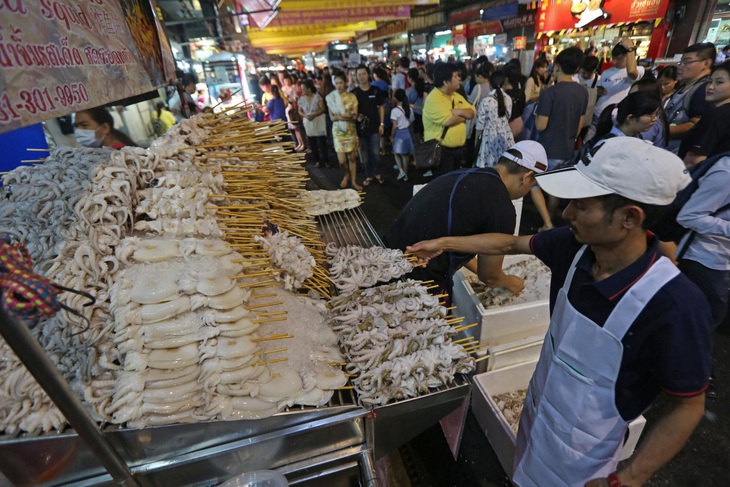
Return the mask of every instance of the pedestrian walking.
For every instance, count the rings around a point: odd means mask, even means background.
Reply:
[[[394,101],[395,105],[391,111],[392,130],[391,139],[395,160],[399,171],[398,180],[408,180],[407,171],[410,158],[414,151],[414,145],[412,140],[410,127],[415,118],[414,114],[409,105],[405,90],[399,89],[394,92]]]

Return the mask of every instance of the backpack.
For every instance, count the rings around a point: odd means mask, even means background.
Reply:
[[[617,136],[610,132],[599,139],[593,139],[582,144],[573,157],[568,163],[561,167],[569,167],[574,166],[580,162],[592,158],[603,143],[607,140]]]
[[[532,102],[524,108],[522,115],[523,127],[519,139],[522,140],[530,140],[537,141],[539,133],[538,132],[535,125],[536,119],[537,102]]]
[[[674,200],[654,223],[650,229],[662,241],[670,241],[679,242],[690,230],[677,223],[677,216],[699,186],[699,179],[703,177],[712,167],[717,161],[724,157],[730,157],[730,152],[724,152],[709,158],[688,169],[687,172],[692,178],[691,182],[683,189],[678,192]],[[720,208],[718,212],[723,210],[725,208]],[[689,247],[686,244],[684,248]]]

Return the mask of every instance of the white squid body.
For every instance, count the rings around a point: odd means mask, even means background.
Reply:
[[[226,310],[234,308],[247,302],[251,295],[251,291],[242,289],[235,285],[232,289],[222,294],[214,296],[210,296],[193,295],[190,299],[191,309],[195,310],[204,306],[220,310]]]
[[[219,414],[223,420],[259,419],[268,417],[278,412],[276,405],[253,397],[225,397],[221,396],[206,409],[206,413]]]
[[[244,317],[233,323],[222,323],[218,325],[217,329],[219,332],[221,337],[240,337],[254,333],[260,326],[258,323],[253,323],[248,317]]]
[[[206,310],[203,315],[203,319],[205,323],[211,326],[218,324],[230,323],[235,322],[249,315],[249,311],[242,306],[238,306],[230,309],[216,310]]]
[[[139,262],[160,262],[172,259],[180,256],[179,247],[179,241],[170,239],[168,240],[142,240],[137,244],[137,248],[132,255],[133,259]]]
[[[216,257],[220,257],[229,254],[233,251],[226,242],[221,240],[210,239],[210,240],[203,239],[198,241],[198,244],[195,251],[197,255],[204,255]]]
[[[196,342],[176,348],[170,349],[162,349],[150,351],[146,358],[148,367],[156,369],[178,369],[190,366],[198,363],[199,355],[199,348]]]
[[[132,315],[139,312],[139,317],[144,324],[167,320],[181,314],[191,310],[191,297],[183,296],[170,301],[161,303],[141,305],[138,309],[132,311]],[[132,320],[133,324],[137,320]]]
[[[298,395],[302,390],[302,380],[298,372],[291,368],[282,368],[271,374],[271,380],[260,385],[258,392],[257,397],[270,402],[277,402],[287,397],[294,395]]]
[[[236,284],[236,281],[226,276],[222,276],[214,272],[210,272],[206,273],[200,273],[197,277],[196,290],[197,292],[206,296],[217,296],[225,293],[231,291]]]
[[[130,295],[130,300],[139,304],[155,304],[173,300],[178,298],[178,281],[177,276],[169,274],[158,274],[150,272],[143,280],[133,283]]]

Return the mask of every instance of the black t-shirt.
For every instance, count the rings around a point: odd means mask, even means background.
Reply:
[[[544,90],[540,96],[536,111],[536,115],[549,117],[547,128],[539,133],[538,140],[543,146],[549,159],[567,159],[573,157],[575,140],[578,132],[580,119],[586,112],[589,98],[587,89],[579,83],[571,82],[560,82]]]
[[[483,168],[462,178],[454,193],[451,232],[448,231],[449,200],[458,178],[465,170],[453,171],[437,178],[420,190],[406,205],[384,237],[386,246],[403,250],[409,245],[425,240],[448,236],[465,236],[484,233],[502,233],[513,234],[516,221],[515,210],[506,188],[495,169]],[[430,261],[427,267],[415,269],[410,277],[426,280],[432,279],[438,282],[448,281],[449,254],[445,253]],[[474,256],[465,254],[455,254],[461,262],[460,266]]]
[[[358,86],[350,92],[357,97],[358,103],[358,113],[365,115],[370,120],[366,130],[362,134],[358,127],[358,135],[364,136],[378,133],[381,122],[378,107],[384,105],[386,101],[386,96],[382,90],[371,84],[368,90],[364,91]]]
[[[691,129],[683,139],[678,154],[680,158],[684,158],[688,152],[709,157],[730,150],[730,111],[730,104],[725,104],[710,111],[702,116],[698,123]]]

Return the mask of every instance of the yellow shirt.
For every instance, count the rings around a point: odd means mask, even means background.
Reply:
[[[429,94],[426,98],[423,111],[424,139],[426,141],[434,139],[439,139],[443,133],[444,125],[448,119],[452,116],[451,110],[454,108],[461,109],[470,108],[474,111],[474,107],[458,93],[453,93],[450,98],[435,88]],[[466,141],[466,123],[461,123],[449,128],[443,141],[442,145],[446,147],[460,147],[464,145]]]
[[[264,92],[262,95],[262,105],[266,105],[269,100],[273,99],[273,95],[270,93]],[[289,106],[289,101],[285,94],[280,89],[279,94],[280,96],[284,102],[285,106]]]

